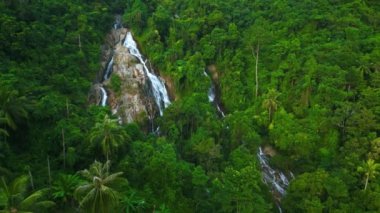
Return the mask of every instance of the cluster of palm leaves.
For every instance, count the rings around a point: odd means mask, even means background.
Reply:
[[[2,129],[0,129],[0,133],[7,134],[6,130],[4,129],[8,127],[13,130],[17,129],[17,124],[22,122],[22,121],[28,117],[27,107],[29,106],[27,98],[25,96],[21,96],[18,91],[14,90],[9,90],[5,88],[2,89],[0,89],[0,124]]]
[[[109,172],[110,166],[110,160],[103,164],[103,163],[96,161],[89,168],[79,172],[86,179],[86,183],[80,186],[76,189],[74,194],[75,198],[79,201],[80,208],[86,212],[96,213],[100,212],[104,213],[111,212],[115,212],[115,208],[119,205],[119,198],[121,197],[120,192],[115,188],[123,188],[127,183],[126,179],[119,177],[124,173],[120,172],[112,173]]]
[[[93,144],[100,145],[102,149],[107,161],[110,159],[110,155],[112,154],[115,149],[125,142],[129,140],[129,136],[126,133],[118,123],[117,119],[112,119],[107,115],[106,114],[103,120],[103,121],[96,123],[90,134],[90,140]]]
[[[33,192],[29,192],[28,188],[29,184],[29,180],[28,176],[21,176],[8,183],[3,176],[1,179],[0,188],[0,212],[5,213],[11,213],[16,212],[20,213],[35,212],[43,212],[43,210],[47,209],[55,205],[55,203],[46,199],[48,192],[48,188],[41,189]]]
[[[28,117],[28,109],[30,106],[29,102],[25,96],[20,95],[17,90],[12,90],[4,86],[0,87],[0,158],[5,158],[4,152],[6,144],[7,137],[9,137],[11,131],[17,129],[18,125],[25,121]],[[0,166],[0,172],[7,171],[2,167]]]

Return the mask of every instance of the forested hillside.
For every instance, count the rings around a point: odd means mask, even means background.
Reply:
[[[1,0],[0,8],[0,212],[280,212],[380,212],[380,1],[374,0],[163,0],[42,0],[38,1],[18,0]],[[113,30],[116,15],[121,15],[121,24],[132,33],[145,60],[166,83],[171,102],[160,115],[120,124],[109,103],[105,106],[93,104],[89,100],[89,90],[103,75],[102,57],[107,35]],[[120,95],[120,78],[111,76],[109,87]],[[268,184],[267,171],[276,171],[274,184]],[[281,185],[282,192],[275,185],[280,179],[288,183]]]

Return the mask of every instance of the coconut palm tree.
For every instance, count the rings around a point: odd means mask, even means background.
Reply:
[[[79,176],[75,175],[60,174],[58,178],[53,182],[52,189],[52,195],[55,200],[59,202],[59,204],[63,207],[67,207],[69,206],[74,207],[74,192],[76,189],[80,184],[81,180]]]
[[[4,114],[2,110],[0,110],[0,131],[0,136],[9,136],[7,131],[3,128],[1,128],[2,127],[7,123],[7,120],[4,116]]]
[[[368,183],[370,179],[374,179],[379,172],[377,171],[380,167],[380,164],[376,163],[375,162],[373,159],[368,159],[364,164],[363,162],[363,166],[358,167],[358,171],[364,173],[366,178],[365,180],[365,184],[364,189],[365,191],[367,189]]]
[[[90,166],[89,170],[80,171],[80,173],[87,181],[85,184],[80,186],[75,190],[74,195],[80,205],[80,207],[84,212],[97,213],[101,213],[114,212],[115,208],[118,204],[120,196],[117,190],[113,188],[113,184],[118,184],[118,188],[128,181],[125,179],[119,177],[124,173],[120,172],[109,174],[110,160],[103,164],[97,161],[96,161]]]
[[[27,98],[24,96],[20,96],[18,91],[5,88],[1,88],[3,89],[0,89],[0,107],[1,115],[4,119],[3,120],[6,124],[8,126],[14,130],[17,129],[17,124],[21,122],[24,119],[28,118],[28,114],[27,109],[29,105]]]
[[[5,213],[15,213],[13,212],[21,213],[42,212],[42,210],[47,209],[55,205],[54,201],[45,200],[44,198],[47,193],[48,189],[47,188],[36,191],[29,195],[27,190],[29,182],[28,176],[20,176],[12,181],[11,183],[7,183],[4,177],[1,178],[0,187],[0,208],[0,212]]]
[[[116,119],[112,119],[107,115],[106,115],[103,120],[104,121],[96,123],[94,127],[91,131],[90,134],[90,142],[92,143],[99,144],[99,142],[103,152],[105,156],[107,161],[109,160],[110,156],[115,148],[116,148],[124,142],[126,142],[129,138],[125,131],[118,123]]]
[[[269,122],[271,122],[273,117],[274,112],[277,110],[279,103],[277,99],[280,94],[279,92],[278,92],[274,89],[270,89],[266,95],[265,94],[265,98],[261,106],[267,110],[268,110],[269,118]]]

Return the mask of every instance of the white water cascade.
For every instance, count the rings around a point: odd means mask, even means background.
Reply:
[[[101,106],[106,106],[106,102],[108,97],[107,94],[106,90],[102,87],[100,87],[101,93],[102,93]]]
[[[280,171],[271,168],[268,162],[268,159],[265,153],[263,152],[261,147],[259,147],[259,150],[257,154],[261,167],[263,178],[264,183],[269,186],[271,190],[273,195],[278,198],[279,198],[283,197],[286,193],[286,189],[289,185],[289,181],[285,174]],[[279,212],[283,212],[282,211],[280,206],[278,202],[277,205]],[[291,172],[290,174],[293,179],[294,177],[292,173]]]
[[[271,168],[268,162],[268,159],[265,153],[263,153],[261,146],[257,152],[257,156],[259,160],[263,177],[263,182],[268,185],[271,190],[272,194],[274,195],[277,200],[276,204],[279,212],[283,212],[279,204],[280,200],[278,200],[286,194],[286,189],[289,185],[289,181],[285,174],[280,171]],[[208,91],[208,96],[209,102],[214,103],[216,108],[221,115],[225,118],[225,113],[221,109],[219,105],[216,100],[216,91],[215,86],[211,79],[206,72],[202,73],[211,80],[211,85]],[[290,173],[291,178],[294,178],[293,174]]]
[[[114,61],[113,57],[112,57],[107,66],[107,68],[104,75],[103,79],[104,81],[108,79],[109,79],[111,73],[113,68],[113,59]]]
[[[136,43],[133,38],[131,32],[128,32],[125,39],[124,44],[124,46],[128,48],[129,52],[138,59],[143,66],[144,68],[145,73],[149,79],[151,83],[152,91],[155,101],[159,109],[161,117],[163,114],[163,109],[170,105],[170,101],[165,85],[162,80],[149,70],[146,64],[146,61],[143,60],[143,57],[137,47]]]
[[[211,85],[208,91],[208,96],[209,102],[214,103],[216,107],[216,108],[220,114],[223,118],[225,117],[225,113],[224,113],[219,105],[219,104],[216,99],[215,101],[216,95],[215,86],[213,82],[206,72],[205,73],[205,70],[203,74],[210,79],[211,83]]]

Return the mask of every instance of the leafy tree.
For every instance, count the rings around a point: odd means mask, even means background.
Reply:
[[[270,208],[261,195],[261,189],[259,188],[259,184],[261,180],[260,174],[256,169],[254,164],[251,164],[241,169],[235,169],[231,167],[227,167],[220,177],[214,180],[213,184],[216,190],[214,195],[216,200],[222,207],[221,211],[226,212],[268,212]]]
[[[291,182],[286,195],[283,201],[283,206],[286,211],[315,212],[330,211],[345,209],[343,204],[348,195],[348,191],[346,185],[338,178],[331,175],[323,170],[318,170],[311,173],[305,173],[301,175],[297,176],[297,178]]]
[[[137,195],[136,196],[136,191],[132,190],[131,190],[128,196],[124,196],[121,200],[121,205],[124,210],[125,208],[125,211],[126,213],[135,212],[143,210],[146,206],[146,203],[144,199]]]

